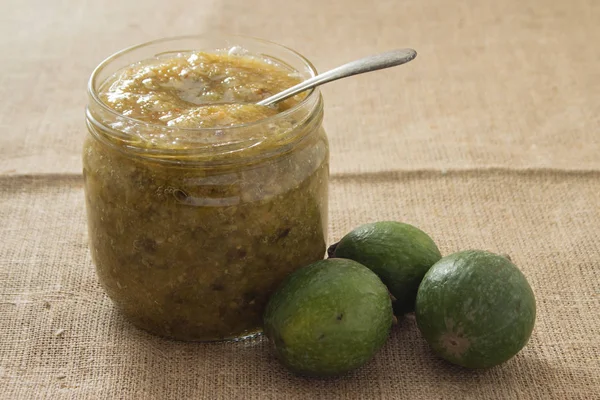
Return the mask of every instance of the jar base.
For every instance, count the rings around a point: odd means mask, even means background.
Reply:
[[[262,329],[259,329],[243,332],[237,335],[213,338],[203,338],[183,337],[175,335],[156,332],[131,320],[130,318],[127,318],[128,322],[132,324],[135,328],[151,334],[153,336],[165,339],[176,341],[184,342],[207,343],[230,342],[239,342],[263,336],[264,333]]]

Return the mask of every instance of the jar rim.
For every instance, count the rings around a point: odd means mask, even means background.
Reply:
[[[313,78],[318,72],[312,63],[304,56],[298,52],[284,45],[268,40],[251,36],[241,35],[217,35],[213,36],[205,35],[183,35],[181,36],[166,37],[137,44],[118,51],[103,60],[93,71],[88,81],[87,90],[89,96],[95,104],[101,107],[102,111],[136,125],[141,125],[148,128],[154,128],[163,130],[167,127],[163,125],[151,123],[127,116],[122,114],[110,107],[102,100],[98,94],[99,85],[104,82],[98,82],[98,78],[100,73],[113,62],[126,55],[136,50],[141,49],[157,44],[177,41],[182,40],[205,39],[233,39],[250,40],[267,45],[276,47],[285,51],[298,58],[308,70]],[[289,108],[274,115],[252,122],[228,126],[214,127],[191,128],[185,127],[169,127],[170,130],[188,132],[205,132],[226,131],[230,129],[235,129],[248,128],[283,119],[304,107],[312,101],[315,107],[319,104],[320,91],[316,88],[312,88],[303,99]]]

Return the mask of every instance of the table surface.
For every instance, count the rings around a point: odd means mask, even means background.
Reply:
[[[367,399],[496,399],[588,399],[600,397],[600,17],[600,2],[593,0],[505,0],[339,1],[274,2],[266,0],[138,1],[6,0],[0,18],[0,99],[0,371],[0,399],[131,399]],[[329,239],[333,241],[360,223],[383,219],[401,220],[417,225],[432,235],[444,254],[473,247],[508,253],[528,278],[536,294],[538,310],[536,327],[528,346],[507,364],[484,371],[469,371],[444,363],[431,353],[410,315],[394,328],[388,343],[369,364],[348,376],[323,381],[292,376],[276,362],[263,338],[238,343],[194,344],[158,339],[134,328],[123,319],[100,288],[89,256],[82,188],[80,151],[85,132],[84,115],[86,80],[100,60],[126,46],[166,36],[216,33],[246,34],[274,40],[302,52],[322,71],[373,52],[412,46],[420,53],[415,61],[399,68],[358,76],[326,85],[322,90],[326,105],[325,126],[331,142],[331,173]]]

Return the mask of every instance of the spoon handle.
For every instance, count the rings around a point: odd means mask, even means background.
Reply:
[[[411,49],[400,49],[370,56],[353,61],[313,77],[261,101],[257,103],[258,105],[267,106],[279,101],[284,100],[306,90],[328,82],[363,73],[400,65],[408,62],[414,59],[417,54],[415,50]]]

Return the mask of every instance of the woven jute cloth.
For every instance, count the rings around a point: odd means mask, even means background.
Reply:
[[[275,2],[266,0],[142,1],[7,0],[0,16],[0,99],[0,399],[600,399],[600,45],[600,3],[594,0],[416,1],[325,1]],[[325,124],[331,143],[331,167],[329,239],[331,243],[360,223],[388,219],[410,222],[431,234],[444,254],[474,247],[509,254],[528,279],[537,297],[538,317],[530,343],[511,361],[486,371],[470,371],[437,359],[421,336],[411,314],[394,327],[388,342],[370,363],[347,376],[331,379],[307,379],[290,374],[277,362],[263,338],[234,343],[200,344],[165,340],[136,329],[116,311],[98,283],[88,249],[80,157],[84,131],[85,82],[94,67],[107,55],[127,46],[165,36],[230,32],[262,37],[296,48],[322,70],[371,53],[399,47],[413,47],[420,53],[415,61],[399,68],[351,78],[324,86]]]

